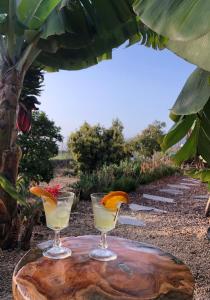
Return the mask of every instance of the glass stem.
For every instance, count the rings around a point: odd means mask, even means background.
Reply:
[[[103,249],[107,249],[108,247],[107,241],[107,237],[106,233],[102,232],[101,235],[100,247]]]
[[[56,247],[60,247],[61,243],[60,238],[60,232],[61,231],[57,230],[56,229],[55,234],[53,246]]]

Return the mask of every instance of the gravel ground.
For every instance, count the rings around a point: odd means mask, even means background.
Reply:
[[[130,198],[132,203],[154,206],[161,209],[168,210],[166,214],[147,212],[133,212],[125,207],[122,209],[121,214],[134,216],[145,221],[146,227],[137,227],[126,225],[119,225],[110,233],[113,235],[140,241],[152,244],[176,256],[189,266],[195,279],[195,287],[194,300],[210,300],[210,243],[206,237],[206,232],[209,225],[209,220],[204,217],[204,211],[206,200],[195,200],[192,196],[206,194],[206,188],[204,184],[199,184],[190,188],[190,190],[183,190],[184,194],[180,195],[172,196],[159,191],[159,189],[165,188],[168,183],[176,184],[181,182],[182,176],[171,176],[144,186],[140,186],[136,192],[130,194]],[[76,211],[71,214],[70,226],[61,233],[64,235],[72,235],[99,234],[94,228],[92,219],[93,217],[90,203],[81,201],[78,206]],[[20,258],[24,255],[23,251],[4,251],[0,253],[0,300],[7,300],[12,299],[11,292],[11,278],[14,267]],[[35,244],[52,237],[52,232],[44,226],[36,226],[34,232],[32,244]],[[143,193],[165,196],[175,200],[177,204],[160,203],[149,200],[143,200],[141,197]]]

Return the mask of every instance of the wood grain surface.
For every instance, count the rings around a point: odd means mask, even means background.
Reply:
[[[156,299],[185,300],[192,299],[194,284],[193,278],[187,266],[172,255],[150,245],[129,240],[113,237],[108,237],[108,241],[110,248],[117,253],[118,257],[116,260],[108,262],[101,262],[91,259],[88,255],[89,251],[97,246],[99,240],[99,236],[81,236],[79,237],[69,237],[62,240],[64,245],[71,248],[73,252],[72,257],[60,260],[52,260],[42,256],[42,248],[46,247],[46,243],[40,244],[39,248],[30,250],[22,259],[16,267],[13,276],[13,295],[15,300],[68,300],[72,299],[77,300],[141,300]]]

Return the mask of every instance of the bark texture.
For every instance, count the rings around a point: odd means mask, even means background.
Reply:
[[[6,177],[12,184],[16,183],[19,161],[21,157],[21,150],[16,144],[17,137],[16,122],[16,115],[18,104],[18,100],[21,89],[21,77],[14,67],[6,67],[8,68],[3,68],[4,70],[0,78],[0,173]],[[17,202],[12,198],[0,187],[0,248],[8,248],[16,246],[17,238],[16,236],[19,224],[17,213]]]
[[[13,295],[15,300],[24,300],[28,299],[39,300],[109,300],[171,300],[188,300],[193,299],[194,280],[187,266],[173,256],[153,246],[138,242],[109,236],[108,241],[111,249],[117,253],[118,257],[116,260],[108,262],[101,262],[89,258],[90,249],[96,248],[99,240],[99,236],[81,236],[79,237],[72,237],[63,239],[63,244],[72,249],[72,257],[66,259],[54,260],[43,257],[40,249],[34,249],[29,251],[22,259],[16,267],[13,276]],[[39,246],[43,248],[47,246],[45,242]]]

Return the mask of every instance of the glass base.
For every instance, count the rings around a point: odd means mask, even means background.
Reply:
[[[109,261],[117,259],[117,254],[108,249],[105,249],[100,248],[92,250],[89,254],[90,257],[96,260],[101,261]]]
[[[48,258],[53,259],[63,259],[68,257],[71,256],[72,252],[71,249],[65,247],[59,246],[53,246],[53,247],[43,252],[43,255]]]

